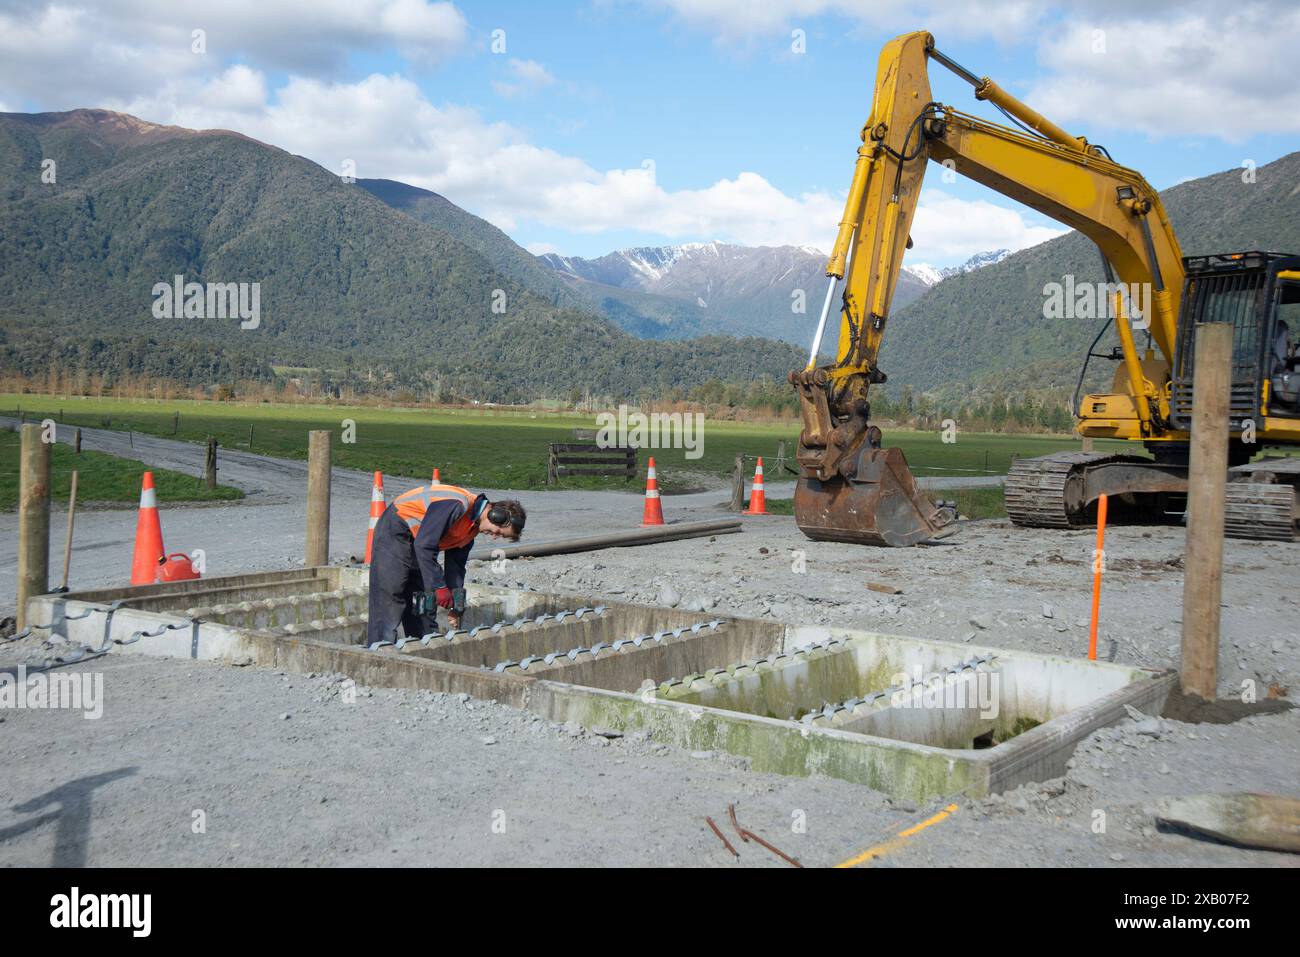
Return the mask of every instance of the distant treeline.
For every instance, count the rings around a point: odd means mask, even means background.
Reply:
[[[658,342],[639,340],[606,327],[600,340],[581,328],[568,329],[563,318],[553,318],[549,326],[530,329],[523,323],[479,337],[415,339],[400,356],[304,347],[277,353],[273,340],[253,347],[148,335],[95,336],[81,334],[71,328],[17,329],[0,324],[0,371],[30,383],[44,383],[52,373],[72,386],[61,391],[84,394],[135,388],[137,382],[169,383],[166,387],[231,392],[279,392],[287,378],[276,369],[287,365],[302,371],[292,376],[294,387],[315,395],[393,397],[401,391],[419,401],[471,401],[516,404],[542,399],[569,400],[572,394],[589,392],[621,401],[655,399],[674,389],[685,392],[706,381],[774,384],[798,363],[798,349],[770,340],[709,337],[686,341]]]
[[[0,392],[9,393],[161,400],[179,399],[281,403],[334,401],[350,405],[395,405],[412,407],[481,405],[479,400],[460,395],[444,381],[422,389],[394,385],[380,377],[372,381],[344,382],[318,370],[296,368],[268,378],[231,379],[220,383],[195,384],[162,377],[127,372],[110,375],[49,367],[42,374],[0,373]],[[923,430],[938,430],[949,417],[962,429],[985,432],[1069,432],[1073,426],[1066,395],[1056,392],[976,395],[959,402],[946,402],[904,387],[895,400],[883,387],[872,392],[873,419],[884,423]],[[738,384],[713,379],[687,389],[677,387],[631,400],[641,407],[658,411],[702,411],[714,420],[796,420],[799,414],[798,399],[790,385],[767,380]],[[564,411],[595,412],[614,407],[628,397],[596,394],[589,389],[574,389],[560,398],[535,397],[512,407]],[[504,408],[513,404],[489,403]]]

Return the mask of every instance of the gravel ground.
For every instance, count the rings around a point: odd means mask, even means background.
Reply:
[[[93,723],[67,711],[0,711],[8,762],[0,786],[0,864],[736,864],[702,820],[709,813],[725,828],[726,805],[735,801],[741,822],[809,864],[834,864],[890,837],[942,806],[913,807],[839,780],[785,778],[748,772],[734,756],[686,753],[648,740],[607,739],[489,703],[378,689],[344,705],[337,677],[283,675],[260,669],[111,655],[68,670],[104,673],[105,714]],[[807,623],[841,624],[893,633],[1073,655],[1086,652],[1093,533],[1014,529],[1004,522],[966,523],[957,537],[932,547],[889,551],[805,540],[787,517],[755,517],[737,535],[471,567],[480,580]],[[960,811],[880,858],[879,865],[1296,865],[1297,857],[1231,848],[1155,830],[1151,803],[1161,796],[1233,789],[1296,794],[1300,773],[1300,711],[1291,710],[1220,725],[1165,722],[1103,730],[1080,747],[1068,777],[981,801],[959,800]],[[1260,699],[1295,697],[1300,684],[1300,544],[1226,542],[1220,694],[1235,697],[1249,681]],[[246,456],[246,473],[228,462],[222,480],[242,484],[251,496],[238,506],[163,508],[163,529],[170,548],[207,549],[209,574],[290,566],[301,556],[303,507],[285,498],[303,486],[304,466]],[[1177,664],[1184,536],[1177,528],[1116,527],[1109,530],[1100,645],[1102,657],[1155,668]],[[639,496],[597,492],[525,492],[531,542],[635,526],[641,517]],[[79,515],[73,586],[122,582],[129,562],[134,512],[98,511]],[[364,542],[370,475],[335,469],[334,560],[344,560]],[[665,497],[669,522],[721,517],[723,493]],[[43,658],[45,650],[31,640],[4,646],[1,664]],[[159,465],[194,472],[203,450],[185,446]],[[1,601],[13,602],[13,548],[0,555]],[[763,850],[744,844],[738,864],[788,866]],[[16,516],[0,515],[0,536],[16,542]],[[192,834],[193,811],[207,812],[207,833]],[[868,581],[900,587],[900,596],[868,591]],[[1098,810],[1107,812],[1105,833],[1093,832]]]
[[[641,737],[610,739],[496,704],[437,693],[358,689],[350,704],[339,676],[310,676],[217,664],[112,655],[68,670],[103,673],[104,715],[92,722],[71,711],[9,711],[1,717],[8,761],[0,786],[0,864],[12,866],[81,865],[446,865],[789,866],[754,844],[741,844],[727,822],[727,804],[735,803],[739,822],[811,867],[840,863],[890,839],[946,804],[911,805],[838,780],[788,777],[748,772],[742,759],[711,752],[688,752]],[[878,858],[875,865],[1295,866],[1295,856],[1243,850],[1156,830],[1152,802],[1161,795],[1244,788],[1284,792],[1294,787],[1300,762],[1300,711],[1216,726],[1162,722],[1141,732],[1135,723],[1097,733],[1081,748],[1067,777],[984,800],[958,800],[959,811]],[[710,814],[741,853],[733,859],[704,821]]]

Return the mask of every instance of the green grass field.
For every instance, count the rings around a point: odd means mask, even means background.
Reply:
[[[956,502],[958,514],[971,519],[1003,518],[1007,516],[1004,503],[1003,490],[999,485],[990,487],[968,488],[940,491],[935,494],[947,500]]]
[[[225,500],[242,498],[244,493],[232,487],[220,486],[211,493],[193,477],[172,471],[155,468],[141,461],[120,458],[86,449],[79,455],[68,445],[58,444],[51,447],[52,501],[65,504],[69,496],[72,470],[78,471],[78,503],[130,503],[139,501],[142,471],[153,470],[158,497],[163,502]],[[17,508],[20,437],[16,432],[0,431],[0,510]]]
[[[0,415],[16,415],[20,406],[29,421],[47,416],[68,424],[134,431],[172,438],[174,412],[180,415],[174,438],[198,443],[214,435],[222,446],[291,458],[305,458],[309,430],[326,429],[333,431],[335,465],[422,477],[438,466],[445,481],[505,489],[544,489],[548,443],[573,441],[573,428],[596,428],[595,416],[443,410],[383,409],[359,407],[72,398],[0,394]],[[1005,473],[1014,454],[1034,456],[1079,446],[1077,437],[958,433],[956,443],[944,445],[938,433],[886,431],[886,443],[901,447],[917,476]],[[684,449],[645,449],[639,459],[643,471],[648,453],[655,457],[664,491],[683,491],[692,487],[691,472],[730,475],[736,454],[764,455],[768,480],[781,478],[774,467],[778,443],[783,440],[792,459],[799,425],[743,423],[705,420],[702,458],[688,460]],[[561,488],[632,488],[639,491],[642,483],[596,477],[563,478]],[[343,442],[346,419],[355,422],[355,442]],[[1125,444],[1097,442],[1097,449]]]

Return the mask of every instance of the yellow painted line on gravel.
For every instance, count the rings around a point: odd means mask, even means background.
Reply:
[[[907,844],[911,837],[925,829],[946,819],[958,810],[958,805],[951,804],[931,817],[900,832],[894,838],[874,846],[851,858],[835,866],[839,868],[852,868],[872,859],[877,858],[896,850]]]

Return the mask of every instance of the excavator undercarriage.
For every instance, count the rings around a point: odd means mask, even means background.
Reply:
[[[1187,475],[1186,465],[1166,464],[1134,456],[1066,452],[1015,461],[1006,478],[1004,496],[1009,517],[1018,526],[1060,528],[1089,525],[1095,520],[1095,506],[1100,494],[1107,494],[1110,521],[1160,524],[1180,521],[1186,505]],[[1225,534],[1235,538],[1293,541],[1300,532],[1300,457],[1273,457],[1232,468],[1225,489]]]

